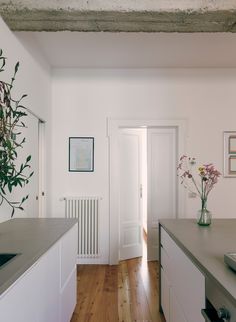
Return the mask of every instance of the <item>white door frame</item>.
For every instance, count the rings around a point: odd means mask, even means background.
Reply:
[[[45,197],[45,181],[46,177],[45,168],[46,168],[45,161],[45,152],[46,154],[45,147],[45,130],[46,122],[39,119],[39,218],[41,218],[45,217],[46,210]]]
[[[162,127],[176,127],[177,131],[177,158],[178,158],[185,153],[186,127],[186,120],[132,120],[112,119],[108,119],[109,154],[110,158],[109,162],[110,170],[109,168],[110,175],[109,204],[109,217],[110,221],[109,242],[109,264],[114,265],[118,264],[119,258],[119,163],[119,147],[118,145],[119,129],[123,128]],[[177,217],[183,218],[185,215],[185,196],[184,189],[178,189],[179,183],[177,186]]]
[[[45,217],[45,207],[46,209],[45,202],[45,181],[46,175],[45,168],[45,129],[46,121],[44,120],[39,116],[27,107],[27,112],[34,116],[38,121],[38,145],[39,151],[38,156],[39,160],[38,161],[38,173],[39,177],[38,188],[38,204],[39,218],[44,217]]]

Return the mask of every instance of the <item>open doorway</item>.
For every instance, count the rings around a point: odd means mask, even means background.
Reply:
[[[119,162],[120,158],[119,141],[119,134],[121,129],[137,129],[146,128],[147,130],[168,128],[171,127],[176,129],[176,154],[178,159],[185,151],[186,129],[186,120],[158,120],[154,119],[150,120],[132,120],[110,119],[108,123],[109,152],[110,174],[110,201],[109,205],[110,221],[109,248],[109,262],[112,266],[118,264],[120,258],[120,243],[122,239],[120,232],[120,197],[121,199],[120,191],[122,191],[120,183]],[[156,256],[158,248],[158,220],[155,220],[155,216],[149,214],[150,211],[155,211],[158,201],[161,197],[159,194],[156,198],[151,198],[152,203],[150,203],[150,193],[148,193],[147,201],[148,205],[148,226],[150,226],[148,235],[155,241],[150,248]],[[123,242],[125,236],[127,244],[134,244],[138,242],[139,231],[141,236],[141,224],[139,225],[140,230],[138,230],[138,220],[132,228],[133,220],[127,220],[130,228],[123,236]],[[185,211],[185,198],[184,189],[179,189],[179,183],[174,187],[176,194],[176,206],[177,208],[176,217],[184,217]],[[168,177],[163,183],[163,185],[152,177],[152,182],[151,187],[154,191],[153,194],[155,195],[155,187],[159,187],[159,191],[165,190],[169,183]],[[158,167],[158,171],[163,174],[162,164],[160,163]],[[162,160],[165,165],[166,162],[166,156],[164,152]],[[163,209],[158,206],[159,213],[163,215]],[[157,162],[152,162],[152,166],[155,168]],[[129,172],[125,178],[129,178]],[[148,191],[150,191],[150,187],[148,183]],[[156,136],[161,138],[161,134]],[[167,201],[165,204],[168,205]]]
[[[158,251],[158,223],[160,218],[176,218],[177,210],[177,192],[176,175],[177,153],[177,131],[176,127],[156,127],[150,128],[146,127],[138,128],[123,128],[119,129],[119,213],[119,260],[129,259],[142,256],[149,261],[158,260],[159,256]]]

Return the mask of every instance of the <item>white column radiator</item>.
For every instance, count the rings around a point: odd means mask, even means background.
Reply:
[[[65,218],[74,218],[78,219],[78,258],[95,258],[99,257],[99,197],[66,197],[65,200]]]

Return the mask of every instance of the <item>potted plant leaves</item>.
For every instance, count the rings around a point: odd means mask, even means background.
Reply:
[[[13,217],[15,210],[18,209],[23,210],[22,204],[28,199],[28,195],[24,196],[21,200],[12,200],[11,197],[14,192],[16,187],[23,187],[28,184],[30,177],[34,174],[30,170],[29,172],[31,156],[29,155],[24,162],[19,164],[18,155],[19,150],[24,146],[25,138],[22,138],[22,129],[26,127],[25,123],[23,121],[27,114],[27,109],[22,105],[22,101],[27,95],[23,95],[18,99],[13,99],[12,92],[16,76],[19,66],[19,62],[16,63],[13,76],[9,82],[7,82],[0,80],[0,206],[4,201],[12,208],[11,217]],[[6,57],[3,56],[3,52],[0,48],[0,72],[3,72],[6,64]]]

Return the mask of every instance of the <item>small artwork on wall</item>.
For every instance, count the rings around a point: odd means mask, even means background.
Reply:
[[[94,137],[70,137],[69,140],[69,171],[72,172],[93,172],[94,170]]]
[[[225,131],[224,134],[224,177],[236,177],[236,131]]]

